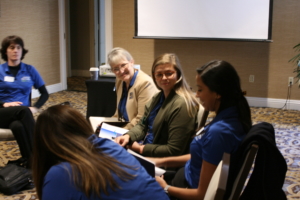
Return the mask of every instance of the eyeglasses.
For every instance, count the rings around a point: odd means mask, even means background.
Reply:
[[[119,73],[122,68],[123,70],[129,67],[128,66],[129,63],[124,63],[122,64],[118,67],[113,68],[112,71],[115,73]]]
[[[164,75],[166,78],[172,78],[173,74],[174,76],[175,71],[167,71],[163,73],[161,72],[155,73],[154,75],[156,79],[162,79]]]

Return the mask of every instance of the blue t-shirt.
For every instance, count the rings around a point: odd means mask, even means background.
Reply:
[[[119,177],[113,174],[114,178],[121,189],[117,189],[114,191],[110,188],[108,188],[109,195],[105,195],[105,193],[101,192],[101,200],[123,200],[156,199],[165,200],[169,199],[165,192],[155,180],[153,177],[151,177],[135,158],[122,147],[114,142],[110,140],[92,135],[89,139],[100,148],[105,153],[116,159],[116,160],[129,166],[137,167],[136,170],[127,168],[120,166],[127,172],[135,176],[133,179],[126,181],[121,180]],[[87,197],[83,192],[76,188],[74,183],[68,172],[72,172],[69,162],[63,162],[50,168],[44,179],[42,199],[45,200],[88,200],[86,199],[100,200],[100,198],[96,196]]]
[[[134,74],[134,75],[131,80],[129,85],[128,90],[127,90],[125,81],[124,83],[123,81],[122,95],[118,106],[119,116],[120,117],[124,119],[125,121],[129,121],[129,120],[126,108],[127,100],[128,96],[128,92],[131,87],[132,87],[135,82],[138,72],[137,70]],[[133,94],[132,91],[129,95],[129,99],[133,98]]]
[[[222,158],[224,152],[231,154],[236,151],[240,143],[246,134],[238,118],[238,112],[236,107],[230,107],[220,112],[214,119],[211,123],[204,128],[204,133],[195,137],[191,143],[190,147],[191,159],[186,163],[185,168],[185,177],[191,188],[198,188],[199,181],[202,164],[202,160],[215,165],[218,165]]]
[[[23,103],[22,105],[25,106],[30,106],[30,94],[33,86],[37,89],[46,84],[44,82],[43,80],[37,71],[34,67],[21,62],[20,65],[20,69],[15,78],[13,75],[9,70],[8,64],[6,63],[0,65],[0,101],[5,102],[12,102],[19,101]]]

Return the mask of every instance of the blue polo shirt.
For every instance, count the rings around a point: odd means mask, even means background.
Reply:
[[[246,134],[243,129],[242,125],[238,118],[238,111],[236,107],[230,107],[220,112],[214,119],[211,123],[204,128],[204,133],[195,137],[191,143],[190,147],[191,159],[186,163],[185,168],[185,177],[191,188],[198,188],[199,181],[203,159],[204,160],[214,165],[218,165],[222,158],[224,152],[231,154],[236,151],[240,143]]]
[[[124,83],[123,81],[122,96],[119,103],[118,108],[119,113],[119,117],[123,118],[125,121],[129,121],[129,120],[127,112],[126,107],[128,96],[128,92],[135,82],[138,72],[137,70],[134,74],[134,75],[131,80],[129,85],[128,90],[127,90],[125,81]],[[133,96],[131,92],[129,95],[129,99],[133,98]]]
[[[122,147],[116,143],[110,140],[92,135],[89,139],[94,145],[101,149],[103,153],[113,158],[119,162],[132,168],[126,167],[122,165],[118,165],[126,171],[134,176],[132,180],[125,181],[113,173],[111,174],[119,187],[114,190],[110,187],[107,188],[109,194],[106,194],[102,191],[100,191],[102,199],[92,194],[89,199],[80,189],[76,187],[71,176],[72,170],[70,163],[66,162],[63,162],[57,165],[52,166],[47,173],[44,179],[42,193],[42,200],[89,200],[87,199],[95,200],[115,200],[119,199],[126,200],[150,200],[155,199],[164,200],[168,200],[169,198],[161,187],[154,178],[150,176],[144,168],[140,165],[139,161]]]
[[[20,65],[20,69],[15,78],[11,72],[10,71],[7,62],[5,63],[0,65],[0,101],[5,102],[12,102],[19,101],[23,103],[22,105],[25,106],[30,106],[30,102],[29,95],[31,94],[32,86],[37,89],[44,85],[46,85],[37,71],[34,67],[21,62]]]

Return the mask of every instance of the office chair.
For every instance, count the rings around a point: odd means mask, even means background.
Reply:
[[[251,168],[254,162],[256,154],[258,150],[258,145],[254,144],[253,143],[250,149],[247,154],[247,155],[239,172],[234,182],[233,188],[230,195],[229,200],[232,200],[239,199],[240,196],[245,185],[246,180],[249,174]]]
[[[231,158],[229,174],[227,182],[226,191],[224,197],[226,199],[241,199],[245,200],[260,199],[267,199],[286,200],[286,195],[282,189],[284,182],[287,169],[287,165],[285,160],[278,148],[276,144],[274,128],[272,124],[266,122],[262,122],[252,126],[252,127],[243,140],[239,148]],[[253,161],[250,160],[255,160],[251,176],[249,177],[246,185],[244,184]],[[248,172],[245,174],[241,173],[242,170]]]
[[[229,175],[230,161],[230,155],[226,153],[224,153],[223,158],[220,162],[212,177],[207,190],[204,200],[223,200],[224,195],[226,191],[227,181]],[[234,200],[239,199],[240,194],[241,194],[253,163],[257,152],[258,150],[258,145],[254,144],[253,144],[247,154],[242,166],[239,171],[238,175],[235,180],[233,188],[230,194],[229,200]]]

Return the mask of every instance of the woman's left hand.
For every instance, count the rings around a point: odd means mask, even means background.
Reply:
[[[143,150],[145,145],[141,145],[136,142],[134,142],[130,147],[129,145],[129,149],[130,149],[141,154],[143,153]]]
[[[165,188],[167,185],[166,181],[163,179],[163,176],[159,177],[161,176],[155,176],[156,181],[159,183],[162,188]]]
[[[3,104],[3,107],[8,107],[21,106],[22,104],[22,102],[7,102]]]

